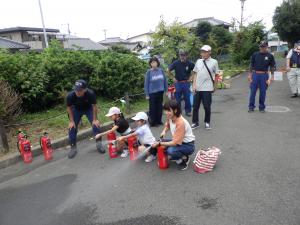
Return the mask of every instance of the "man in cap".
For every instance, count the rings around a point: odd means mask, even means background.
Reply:
[[[211,48],[209,45],[205,45],[200,48],[201,59],[198,59],[195,66],[193,70],[193,76],[194,78],[193,83],[193,87],[194,101],[193,106],[192,129],[199,127],[199,108],[202,101],[204,107],[205,115],[204,121],[206,129],[211,129],[210,123],[211,117],[211,112],[212,94],[214,90],[214,84],[215,76],[219,71],[218,62],[211,57]]]
[[[97,118],[97,113],[96,96],[92,90],[88,89],[86,81],[82,80],[77,80],[74,86],[74,90],[67,94],[67,110],[69,117],[70,122],[69,123],[69,142],[71,146],[71,149],[68,154],[68,158],[74,158],[77,153],[76,142],[78,127],[78,125],[83,115],[86,115],[89,121],[92,125],[93,131],[94,136],[100,133],[100,123]],[[101,142],[101,138],[96,141],[96,146],[99,153],[105,153],[105,149],[102,146]]]
[[[255,108],[255,100],[257,89],[261,90],[260,91],[259,98],[259,111],[265,113],[265,105],[266,91],[271,82],[274,78],[274,72],[276,68],[276,65],[274,57],[271,53],[268,52],[268,42],[262,42],[259,46],[259,51],[254,53],[251,57],[250,70],[248,76],[248,80],[250,83],[250,95],[248,108],[248,112],[253,112]],[[271,72],[272,78],[268,75],[269,69]]]
[[[295,43],[294,47],[295,48],[290,50],[286,58],[286,65],[287,77],[288,77],[291,90],[292,93],[291,98],[295,98],[299,96],[300,94],[300,40]]]
[[[183,49],[179,50],[179,60],[175,60],[168,68],[168,73],[171,79],[173,79],[175,86],[176,91],[175,92],[176,101],[180,104],[181,102],[182,95],[184,96],[185,106],[185,113],[187,116],[191,116],[191,110],[190,93],[191,95],[190,88],[190,83],[192,79],[191,75],[191,71],[192,71],[194,67],[194,63],[193,63],[187,59],[187,52]],[[175,70],[175,77],[172,72],[170,72],[174,70]]]

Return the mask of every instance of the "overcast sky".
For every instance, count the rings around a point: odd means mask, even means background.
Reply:
[[[162,15],[167,22],[173,22],[177,17],[180,22],[187,22],[196,18],[209,17],[214,17],[229,22],[234,18],[240,19],[240,0],[171,0],[105,0],[41,0],[46,28],[58,28],[62,32],[67,34],[67,27],[65,24],[70,23],[71,34],[83,37],[88,37],[96,41],[104,40],[104,34],[103,30],[107,29],[107,37],[114,37],[118,36],[125,38],[150,31],[155,29]],[[38,0],[1,0],[0,9],[0,28],[5,28],[19,26],[42,27],[39,9]],[[245,17],[249,21],[263,20],[268,29],[272,27],[272,18],[275,8],[281,4],[283,0],[246,0],[245,5]]]

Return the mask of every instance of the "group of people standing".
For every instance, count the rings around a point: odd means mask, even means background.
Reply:
[[[127,157],[128,153],[127,144],[127,138],[134,136],[138,137],[139,151],[146,151],[146,157],[145,162],[149,163],[156,159],[157,147],[161,145],[165,147],[170,159],[176,161],[180,170],[185,170],[188,166],[190,160],[189,156],[194,152],[195,148],[194,142],[195,138],[192,129],[199,127],[199,108],[202,102],[205,111],[204,126],[207,129],[211,129],[211,114],[212,94],[214,91],[214,81],[216,76],[219,72],[218,61],[211,57],[211,47],[205,44],[200,50],[200,56],[194,65],[188,58],[187,51],[179,50],[179,59],[168,66],[167,76],[161,67],[158,58],[154,57],[149,60],[150,69],[146,72],[145,77],[144,88],[146,97],[149,101],[149,116],[144,112],[139,112],[132,118],[136,123],[138,129],[131,129],[129,123],[124,117],[119,108],[113,106],[106,115],[113,121],[113,126],[110,130],[103,132],[100,126],[100,122],[97,118],[97,113],[96,96],[93,91],[87,88],[87,83],[83,80],[76,81],[74,88],[67,96],[67,109],[69,117],[69,140],[71,147],[68,157],[73,159],[77,153],[76,141],[78,126],[82,116],[85,114],[92,125],[97,149],[101,154],[105,154],[105,149],[102,143],[102,136],[112,132],[116,132],[120,134],[117,147],[122,157]],[[248,79],[250,83],[250,94],[249,99],[248,112],[254,112],[255,106],[255,98],[258,88],[260,92],[259,101],[259,112],[265,112],[265,105],[266,91],[272,80],[276,67],[274,56],[268,52],[268,46],[265,41],[259,45],[260,50],[252,54]],[[300,40],[287,56],[287,65],[288,75],[293,93],[292,97],[300,95]],[[176,89],[175,96],[176,100],[170,100],[163,104],[164,94],[168,89],[168,77],[173,80]],[[159,142],[153,135],[149,126],[156,126],[164,125]],[[185,103],[184,110],[185,116],[192,117],[192,125],[184,118],[181,108],[182,95]],[[164,139],[165,135],[169,129],[172,135],[172,139]],[[164,110],[166,117],[166,123],[162,122],[162,113]],[[190,98],[191,92],[194,96],[193,101],[193,110],[192,110]],[[269,71],[271,71],[272,76],[269,76]]]
[[[215,76],[219,71],[218,62],[211,57],[211,47],[208,45],[204,45],[200,50],[200,57],[195,64],[188,60],[188,56],[186,51],[182,50],[179,51],[179,59],[174,61],[173,63],[168,66],[167,72],[168,76],[166,76],[164,72],[159,66],[159,60],[155,56],[149,60],[150,68],[146,73],[144,86],[146,97],[149,101],[149,107],[150,125],[153,126],[161,125],[163,96],[164,92],[168,90],[168,77],[174,81],[175,91],[175,96],[177,103],[181,105],[182,96],[185,103],[184,110],[187,117],[192,117],[192,129],[199,127],[199,111],[200,105],[202,102],[205,113],[204,124],[206,129],[211,129],[210,121],[211,115],[212,92],[214,91],[214,84]],[[191,93],[194,95],[193,102],[193,111],[191,104],[190,97]],[[191,92],[191,86],[192,88],[192,93]]]

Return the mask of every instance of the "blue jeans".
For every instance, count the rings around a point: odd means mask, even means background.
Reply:
[[[187,156],[193,154],[195,147],[194,143],[183,143],[182,145],[172,146],[167,148],[167,153],[170,157],[171,155],[171,160],[176,160],[180,159],[184,156]]]
[[[255,99],[257,90],[258,88],[260,92],[259,97],[259,110],[263,110],[265,109],[265,105],[266,91],[268,87],[267,83],[266,83],[269,78],[269,77],[268,73],[262,74],[257,74],[254,72],[253,71],[252,77],[252,81],[250,85],[250,92],[249,105],[249,109],[254,109],[255,107]]]
[[[190,82],[178,82],[178,80],[175,84],[175,88],[176,90],[175,94],[176,100],[179,104],[181,103],[181,99],[182,95],[184,96],[185,106],[185,113],[189,113],[191,112],[191,108],[190,95],[191,95],[190,88]]]
[[[78,130],[78,125],[83,115],[87,115],[86,116],[91,124],[92,124],[93,118],[93,109],[92,107],[87,110],[81,111],[83,110],[78,110],[73,107],[72,108],[73,116],[74,118],[75,128],[69,129],[69,141],[70,145],[76,145],[77,134]],[[93,125],[92,127],[93,129],[93,134],[94,136],[100,133],[100,128],[97,127]]]

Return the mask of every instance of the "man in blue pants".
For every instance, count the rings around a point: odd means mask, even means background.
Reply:
[[[192,79],[191,74],[192,71],[195,65],[190,61],[187,58],[187,52],[183,50],[179,50],[179,57],[180,59],[173,62],[168,68],[168,73],[170,77],[174,81],[175,85],[176,92],[175,93],[176,100],[180,105],[181,103],[182,94],[184,96],[185,106],[185,112],[186,116],[191,116],[191,106],[190,97],[191,93],[190,88],[190,83]],[[172,73],[173,70],[175,70],[175,77]]]
[[[93,131],[94,136],[100,133],[100,123],[97,118],[97,113],[96,96],[93,91],[87,88],[87,83],[83,80],[77,80],[75,83],[74,90],[69,93],[67,97],[67,110],[70,122],[69,123],[69,142],[71,146],[71,150],[68,154],[68,158],[74,158],[77,153],[76,142],[78,127],[78,125],[83,115],[87,117],[89,121],[92,125]],[[100,139],[96,140],[96,145],[98,152],[102,154],[106,152],[102,145]]]
[[[255,99],[257,90],[258,88],[260,92],[259,97],[259,111],[263,113],[265,112],[265,103],[266,93],[267,89],[271,82],[274,78],[274,72],[276,68],[276,64],[273,55],[268,52],[268,46],[267,42],[263,42],[259,45],[260,51],[256,52],[251,56],[250,71],[248,77],[250,84],[250,95],[248,108],[248,112],[254,112],[255,106]],[[269,69],[271,72],[272,78],[268,75]]]

